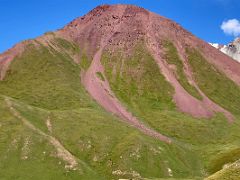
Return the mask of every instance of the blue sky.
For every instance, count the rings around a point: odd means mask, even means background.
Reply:
[[[98,5],[103,4],[118,4],[120,3],[137,5],[159,14],[167,17],[179,23],[186,29],[202,39],[209,42],[227,43],[233,39],[233,36],[225,34],[220,27],[223,22],[232,19],[240,20],[240,0],[104,0],[33,0],[0,0],[0,52],[2,52],[19,42],[23,40],[36,37],[48,31],[53,31],[62,27],[75,18],[83,15]],[[236,24],[238,29],[240,28],[240,24]]]

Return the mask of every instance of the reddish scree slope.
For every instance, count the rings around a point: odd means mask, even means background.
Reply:
[[[119,25],[114,26],[112,32],[111,32],[102,39],[100,43],[99,49],[94,56],[92,62],[90,66],[85,74],[83,74],[83,83],[88,92],[92,95],[93,98],[107,110],[119,116],[135,127],[137,128],[144,133],[161,140],[170,143],[171,141],[170,139],[151,129],[147,127],[143,124],[135,117],[132,114],[126,110],[124,106],[120,103],[111,90],[109,85],[107,81],[99,80],[101,79],[97,77],[97,72],[102,72],[100,73],[104,74],[104,70],[100,60],[101,60],[102,53],[105,47],[113,35],[116,31],[120,30],[121,27],[121,23],[117,24]],[[118,11],[114,13],[116,14],[114,15],[122,16],[126,8],[120,7]]]
[[[189,47],[201,49],[202,53],[209,62],[215,65],[229,77],[239,85],[240,85],[240,69],[239,71],[240,64],[230,60],[232,59],[220,52],[207,43],[196,37],[184,29],[178,24],[166,18],[148,11],[142,8],[130,5],[102,5],[104,6],[99,6],[91,11],[86,15],[76,19],[60,30],[56,33],[63,37],[68,38],[78,43],[79,45],[87,50],[89,55],[93,56],[99,48],[102,41],[104,38],[106,40],[110,33],[112,36],[108,41],[105,49],[111,49],[122,48],[127,51],[140,39],[145,39],[146,43],[149,43],[149,37],[147,37],[149,27],[152,31],[152,38],[154,37],[159,42],[162,40],[171,40],[178,49],[179,53],[182,57],[186,57],[184,52],[186,47]],[[121,22],[121,27],[116,31],[114,33],[114,27],[120,24]],[[119,15],[119,11],[121,11],[124,9],[123,15]],[[159,53],[163,51],[160,46],[158,48]]]
[[[94,99],[107,110],[119,116],[145,133],[167,142],[171,142],[168,138],[146,127],[141,123],[129,112],[122,106],[120,102],[115,96],[111,90],[107,80],[103,82],[96,76],[96,72],[101,72],[104,76],[104,70],[100,60],[103,51],[113,52],[120,49],[127,53],[131,53],[135,44],[141,40],[145,41],[145,45],[156,61],[162,73],[175,89],[174,99],[179,110],[183,112],[188,113],[195,117],[211,117],[216,112],[223,112],[230,122],[233,120],[233,115],[212,101],[199,89],[192,76],[191,69],[188,64],[187,56],[185,52],[186,47],[195,48],[199,49],[204,57],[240,86],[240,64],[234,61],[211,46],[207,43],[197,38],[177,24],[165,18],[139,7],[127,5],[104,5],[96,8],[84,16],[76,19],[63,28],[55,33],[58,36],[75,42],[84,50],[92,60],[91,67],[83,74],[82,83]],[[190,95],[181,85],[177,80],[172,70],[164,59],[164,50],[161,42],[166,39],[174,43],[184,64],[184,70],[189,81],[196,87],[204,99],[201,101]],[[14,48],[5,53],[0,56],[0,79],[3,79],[7,68],[15,56],[21,53],[24,48],[24,43],[20,43],[19,48]]]
[[[127,53],[131,52],[135,44],[140,40],[144,40],[146,46],[152,54],[165,78],[171,83],[175,90],[174,99],[179,110],[197,117],[209,117],[213,116],[215,112],[223,112],[230,122],[233,120],[233,115],[212,101],[199,89],[192,76],[191,68],[189,67],[185,51],[186,47],[196,48],[201,50],[204,57],[211,63],[217,67],[231,79],[240,85],[240,64],[235,62],[203,41],[197,38],[185,30],[179,25],[165,18],[139,7],[127,5],[116,5],[112,6],[104,5],[96,8],[86,15],[73,21],[61,30],[57,32],[60,36],[66,37],[78,43],[82,48],[87,49],[88,55],[93,58],[100,48],[103,51],[107,51],[114,52],[114,50],[121,49]],[[190,83],[194,85],[202,96],[203,100],[201,101],[190,95],[181,85],[177,80],[173,72],[164,59],[164,53],[163,48],[160,42],[167,39],[172,41],[177,48],[179,54],[184,64],[184,69]]]

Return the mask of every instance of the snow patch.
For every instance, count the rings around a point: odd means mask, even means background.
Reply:
[[[240,38],[236,38],[235,40],[227,45],[221,45],[217,43],[208,43],[211,45],[222,52],[230,57],[235,60],[239,62],[240,62]]]

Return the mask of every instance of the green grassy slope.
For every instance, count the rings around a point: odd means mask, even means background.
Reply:
[[[210,98],[215,102],[224,108],[237,115],[240,115],[240,107],[239,109],[240,101],[240,87],[236,85],[233,81],[229,79],[221,72],[215,67],[207,62],[207,61],[197,50],[187,49],[188,57],[189,61],[194,73],[194,76],[201,90]]]
[[[90,98],[80,83],[80,72],[83,67],[72,62],[71,55],[79,51],[77,46],[64,40],[53,40],[54,47],[48,47],[41,45],[30,45],[22,55],[22,56],[15,59],[10,68],[4,81],[0,82],[0,126],[1,130],[0,143],[0,174],[4,174],[3,178],[8,179],[93,179],[102,179],[134,178],[144,177],[149,178],[170,177],[174,177],[178,178],[202,176],[202,164],[198,157],[189,146],[179,143],[168,145],[159,141],[146,136],[134,128],[130,127],[119,119],[106,112]],[[18,118],[14,116],[5,102],[5,98],[9,99],[13,104],[15,110],[28,122],[41,131],[55,138],[70,152],[78,159],[78,163],[79,170],[69,170],[65,168],[65,162],[56,155],[56,148],[45,138],[40,134],[30,129]],[[150,96],[158,96],[170,105],[168,107],[173,107],[170,96],[158,95],[156,88],[155,93]],[[157,108],[164,109],[162,104],[158,105],[157,101],[153,100],[154,104]],[[51,122],[51,131],[48,129],[47,120]],[[171,87],[165,82],[165,86],[171,91]],[[163,79],[159,73],[160,80]],[[155,67],[150,64],[150,68]]]
[[[221,171],[219,171],[216,173],[205,179],[208,180],[220,180],[218,179],[225,180],[238,180],[240,176],[240,167],[239,160],[235,162],[231,164],[232,163],[230,163],[224,167]]]
[[[175,65],[176,69],[175,71],[175,75],[177,78],[177,79],[182,86],[187,92],[193,96],[201,100],[202,98],[201,96],[195,87],[189,83],[185,73],[184,70],[183,62],[180,58],[178,54],[177,50],[173,43],[170,42],[172,41],[165,41],[164,44],[164,48],[166,49],[166,53],[165,58],[169,64],[174,65]]]
[[[157,65],[152,57],[146,53],[147,51],[144,47],[140,48],[138,47],[130,57],[126,58],[119,53],[111,56],[107,55],[103,57],[102,62],[105,68],[105,74],[110,83],[111,87],[119,99],[140,119],[148,125],[162,133],[174,138],[176,143],[183,144],[188,147],[193,151],[197,153],[205,168],[205,173],[213,173],[221,169],[224,164],[234,161],[240,157],[238,149],[239,149],[239,114],[235,115],[236,121],[230,125],[222,114],[217,114],[211,120],[203,119],[197,119],[182,113],[177,112],[171,100],[173,91],[171,87],[166,81],[160,73]],[[222,98],[226,102],[216,101],[219,105],[226,103],[234,108],[232,112],[237,112],[237,106],[240,95],[240,90],[233,82],[225,77],[218,77],[213,72],[202,70],[212,66],[204,60],[203,64],[198,64],[193,68],[197,74],[199,71],[206,76],[201,77],[202,81],[207,81],[213,87],[214,81],[218,81],[213,89],[220,91],[216,94],[207,94],[210,98],[214,97],[218,99]],[[188,84],[187,80],[183,71],[183,65],[177,54],[176,49],[170,41],[165,45],[166,51],[166,59],[169,64],[174,64],[177,68],[176,75],[179,81],[185,89],[194,96],[201,99],[195,88]],[[199,60],[198,57],[191,57],[190,61],[191,65]],[[224,86],[230,87],[230,93]],[[198,79],[196,83],[200,84]],[[201,85],[201,89],[205,92]],[[236,99],[232,99],[231,95]]]
[[[59,179],[75,179],[80,178],[87,179],[91,178],[96,179],[101,177],[94,173],[86,166],[80,166],[80,170],[72,171],[66,170],[64,166],[64,162],[60,159],[56,157],[56,150],[45,138],[34,131],[25,126],[22,122],[11,113],[4,100],[5,97],[0,96],[0,115],[1,113],[0,122],[1,127],[0,150],[0,169],[1,179],[50,179],[54,178]],[[36,123],[40,123],[40,119],[36,119],[32,117],[33,118],[29,118]],[[23,107],[21,102],[21,108],[26,110],[31,106]],[[38,115],[31,110],[31,115]]]
[[[165,80],[164,76],[160,73],[159,69],[152,56],[146,51],[145,47],[140,46],[136,47],[134,53],[131,57],[125,58],[124,54],[119,52],[111,56],[106,53],[102,59],[102,63],[105,68],[105,73],[110,83],[112,89],[120,100],[132,111],[133,111],[140,116],[147,116],[147,114],[152,113],[159,110],[164,111],[164,110],[175,109],[175,105],[172,98],[174,91],[172,86]],[[149,122],[146,117],[144,119],[148,124]]]
[[[236,122],[229,125],[222,114],[218,114],[210,120],[193,118],[177,111],[172,99],[173,89],[160,72],[154,60],[144,47],[137,47],[135,52],[132,56],[127,58],[118,53],[110,57],[107,52],[102,59],[105,70],[105,76],[97,74],[102,81],[108,80],[113,91],[125,106],[147,125],[172,138],[174,143],[168,145],[143,134],[134,128],[129,126],[116,117],[102,109],[87,93],[81,84],[80,73],[88,68],[90,63],[86,56],[82,54],[80,63],[76,64],[71,57],[81,52],[76,44],[58,38],[52,40],[52,46],[36,45],[30,45],[22,55],[14,60],[4,80],[0,82],[0,172],[4,179],[102,179],[137,178],[178,178],[200,179],[221,169],[224,164],[240,159],[239,147],[239,120],[238,111],[234,108],[230,109],[236,116]],[[44,137],[27,126],[11,112],[5,101],[6,97],[12,102],[15,110],[32,125],[49,136],[55,137],[78,161],[78,170],[69,170],[65,168],[65,162],[56,155],[56,148]],[[167,58],[171,58],[169,64],[174,64],[181,69],[182,65],[179,61],[175,49],[171,45]],[[186,82],[183,71],[179,70],[179,82]],[[237,97],[238,91],[233,83],[233,94]],[[47,124],[48,120],[51,125],[51,131]]]

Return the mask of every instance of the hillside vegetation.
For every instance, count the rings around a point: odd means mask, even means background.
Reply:
[[[28,46],[22,55],[15,58],[10,67],[4,80],[0,82],[0,174],[3,179],[107,179],[133,178],[137,179],[146,178],[168,178],[201,179],[222,169],[223,165],[237,161],[240,157],[239,130],[240,114],[238,106],[240,102],[239,87],[209,64],[197,51],[189,51],[189,61],[195,73],[194,75],[200,88],[217,103],[223,106],[234,114],[236,118],[235,123],[229,124],[221,112],[210,119],[194,118],[178,111],[173,100],[174,89],[162,74],[151,55],[144,46],[137,46],[133,54],[127,57],[119,51],[111,55],[106,51],[101,60],[105,69],[104,74],[98,73],[99,78],[103,81],[108,81],[113,91],[123,105],[146,125],[168,136],[173,140],[172,144],[167,144],[144,134],[124,122],[119,118],[106,111],[95,102],[86,91],[81,83],[81,73],[87,70],[91,63],[83,53],[78,45],[60,38],[53,38],[48,46],[37,42]],[[173,44],[167,43],[167,63],[176,65],[179,82],[196,98],[201,99],[200,94],[187,82],[183,69],[183,65]],[[74,62],[74,57],[79,57],[79,63]],[[74,159],[77,165],[70,166]]]

